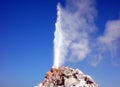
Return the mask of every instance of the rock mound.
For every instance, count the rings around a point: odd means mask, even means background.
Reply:
[[[92,78],[88,75],[84,74],[83,72],[78,69],[73,69],[69,67],[65,67],[64,66],[60,67],[57,69],[53,67],[52,67],[50,71],[46,73],[46,75],[42,83],[41,82],[39,86],[35,86],[38,87],[99,87],[98,84],[96,84]]]

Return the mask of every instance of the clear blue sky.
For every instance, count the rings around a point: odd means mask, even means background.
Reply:
[[[58,2],[61,2],[63,6],[66,2],[63,0],[32,0],[34,1],[28,0],[0,0],[0,87],[33,87],[43,80],[45,73],[49,70],[53,63],[53,43],[55,26],[56,18],[56,6]],[[109,58],[105,58],[96,68],[91,66],[86,62],[87,60],[82,61],[75,64],[71,63],[65,64],[72,67],[81,69],[84,72],[92,76],[101,86],[102,87],[120,87],[120,66],[114,66]],[[96,19],[96,24],[99,29],[100,29],[99,34],[103,33],[105,27],[105,23],[109,20],[115,20],[119,18],[120,18],[120,1],[118,0],[97,0],[97,6],[98,15]]]

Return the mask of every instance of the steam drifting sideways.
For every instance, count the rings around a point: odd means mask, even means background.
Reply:
[[[60,4],[60,2],[57,6],[58,13],[57,14],[57,18],[55,34],[54,43],[54,66],[57,67],[61,65],[63,65],[66,60],[66,58],[69,58],[70,61],[74,60],[75,57],[78,60],[83,60],[87,55],[90,51],[89,44],[89,34],[95,29],[94,22],[94,18],[96,15],[96,11],[95,9],[93,0],[79,0],[73,1],[75,0],[69,0],[65,8],[62,8]]]
[[[95,7],[95,0],[67,0],[66,6],[63,8],[60,3],[58,3],[57,8],[57,20],[55,24],[56,30],[55,28],[54,39],[54,67],[58,68],[58,67],[62,65],[67,61],[73,62],[74,61],[81,61],[85,59],[85,58],[89,58],[93,60],[90,61],[91,65],[95,66],[102,60],[104,53],[110,52],[108,53],[112,56],[116,56],[114,55],[119,54],[115,52],[120,48],[120,46],[117,45],[120,43],[120,20],[108,21],[107,25],[106,23],[106,28],[104,34],[95,37],[96,32],[99,31],[97,27],[95,25],[95,18],[97,15],[97,11]],[[114,26],[115,25],[117,26]],[[113,31],[115,32],[112,32]]]

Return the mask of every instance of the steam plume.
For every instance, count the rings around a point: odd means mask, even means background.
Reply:
[[[67,3],[65,7],[63,8],[60,4],[60,2],[57,6],[57,14],[56,29],[54,35],[54,65],[56,68],[62,65],[67,61],[81,61],[85,59],[85,58],[89,58],[91,60],[89,61],[91,65],[96,66],[103,58],[108,56],[108,54],[110,58],[115,58],[120,62],[117,57],[120,56],[118,52],[119,52],[120,47],[119,43],[120,45],[120,20],[109,21],[106,23],[106,27],[104,32],[103,35],[101,35],[95,36],[95,35],[99,28],[96,28],[94,21],[96,16],[97,16],[97,12],[95,6],[95,1],[93,0],[67,0]]]
[[[112,20],[114,21],[109,21],[106,23],[106,27],[105,31],[103,35],[98,37],[99,47],[102,47],[102,50],[105,52],[109,52],[109,56],[110,55],[109,57],[113,60],[112,61],[114,64],[115,65],[119,66],[120,64],[120,52],[119,54],[120,50],[120,20]]]
[[[96,14],[96,11],[94,5],[94,1],[92,0],[69,0],[65,8],[62,8],[60,4],[57,5],[57,12],[58,10],[57,17],[56,26],[54,42],[54,66],[57,67],[63,64],[67,60],[64,58],[69,58],[69,60],[73,60],[75,57],[78,60],[83,60],[91,50],[90,51],[89,44],[89,34],[95,29],[94,22],[94,18]]]

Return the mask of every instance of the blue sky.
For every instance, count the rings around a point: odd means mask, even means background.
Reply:
[[[22,1],[16,0],[1,0],[0,3],[0,87],[33,87],[43,80],[45,73],[49,70],[53,63],[53,43],[55,27],[56,17],[57,19],[57,13],[56,6],[59,1],[64,6],[66,1],[62,0],[32,0],[34,1],[28,0],[20,0]],[[115,66],[110,58],[106,57],[95,67],[91,66],[87,61],[89,61],[86,59],[83,61],[75,63],[68,63],[64,64],[74,68],[78,68],[82,70],[84,72],[90,75],[99,83],[101,87],[119,87],[120,85],[119,80],[120,82],[120,66]],[[107,21],[110,20],[119,20],[120,18],[120,1],[118,0],[97,0],[96,3],[97,13],[98,11],[97,16],[95,22],[96,25],[99,29],[97,35],[100,35],[104,33],[105,26]],[[117,57],[116,59],[119,63],[120,61]]]

